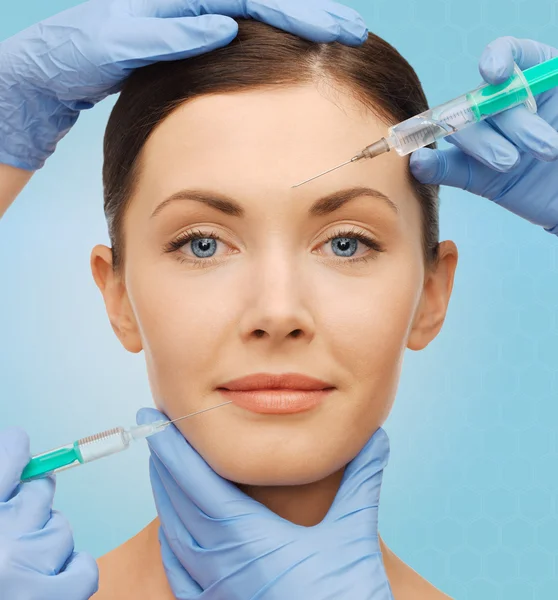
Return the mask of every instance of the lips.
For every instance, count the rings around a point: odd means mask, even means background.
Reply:
[[[335,388],[327,382],[301,374],[289,373],[280,375],[264,373],[260,373],[227,382],[217,389],[224,396],[238,406],[252,412],[272,414],[287,414],[307,411],[318,406]]]
[[[242,391],[265,390],[281,389],[300,390],[322,390],[335,387],[327,382],[306,375],[294,373],[277,374],[265,373],[258,373],[230,381],[221,385],[218,389],[224,389],[232,391]]]

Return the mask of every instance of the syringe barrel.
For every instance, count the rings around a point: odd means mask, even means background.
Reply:
[[[469,94],[469,101],[474,112],[477,121],[497,114],[508,109],[524,103],[530,112],[536,112],[537,106],[530,87],[523,73],[516,63],[514,65],[514,74],[504,83],[496,85],[483,84]]]
[[[520,104],[524,104],[532,112],[536,112],[536,104],[527,81],[519,67],[515,65],[513,75],[505,82],[499,85],[483,84],[474,90],[404,121],[390,128],[388,134],[388,142],[400,155],[404,155],[426,146],[444,137],[455,133],[470,125]]]
[[[77,444],[84,463],[124,450],[130,445],[130,437],[123,427],[117,427],[79,440],[78,439]]]
[[[468,125],[477,121],[475,114],[472,110],[467,93],[457,98],[412,117],[391,127],[388,132],[390,145],[402,156],[428,145],[441,138],[456,132]]]

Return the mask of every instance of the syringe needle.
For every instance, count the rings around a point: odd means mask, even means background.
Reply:
[[[310,178],[300,183],[293,186],[291,187],[294,188],[298,187],[333,171],[342,167],[354,161],[354,159],[345,162],[320,174]]]
[[[192,413],[189,414],[176,419],[168,421],[161,425],[165,425],[165,426],[178,421],[184,419],[194,416],[201,413],[209,411],[222,406],[228,404],[232,403],[232,401],[228,401],[215,406],[200,410],[196,412]]]
[[[366,158],[373,158],[379,155],[390,151],[390,145],[385,138],[381,138],[380,140],[366,147],[358,154],[354,156],[349,160],[339,165],[291,187],[295,188],[342,167],[346,165],[360,160]]]

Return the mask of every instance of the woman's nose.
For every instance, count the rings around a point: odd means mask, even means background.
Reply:
[[[239,323],[240,333],[247,342],[249,338],[264,339],[277,343],[294,338],[310,342],[314,336],[313,298],[309,279],[304,273],[300,261],[291,260],[284,258],[266,266],[261,262],[250,274],[250,288],[245,296],[245,303]]]

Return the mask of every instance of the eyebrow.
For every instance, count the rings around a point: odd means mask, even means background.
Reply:
[[[227,215],[241,218],[245,216],[245,210],[234,198],[218,192],[196,189],[185,189],[174,193],[157,206],[151,215],[151,219],[158,214],[169,204],[177,201],[190,200],[205,204]],[[387,196],[378,190],[368,187],[359,186],[340,190],[319,199],[309,208],[309,215],[315,217],[331,214],[352,200],[361,197],[366,196],[384,202],[398,215],[399,210],[396,204]]]

